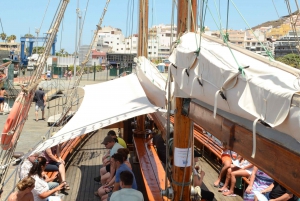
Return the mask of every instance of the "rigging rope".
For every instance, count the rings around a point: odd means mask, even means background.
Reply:
[[[292,29],[294,33],[294,39],[296,36],[298,45],[297,51],[299,55],[300,53],[300,49],[299,51],[300,45],[299,36],[298,36],[296,24],[299,14],[299,9],[298,5],[297,0],[296,0],[296,4],[298,12],[296,16],[296,18],[294,21],[293,17],[290,4],[289,1],[290,0],[284,0],[286,1],[287,9],[289,13],[290,21],[291,26],[292,24]],[[296,61],[295,56],[297,55],[294,55],[294,58]],[[290,45],[290,41],[289,39],[289,43]]]
[[[45,17],[46,14],[50,3],[50,0],[48,0],[48,3],[45,11],[44,14],[41,24],[39,28],[39,32],[40,31],[44,21]]]
[[[226,29],[225,40],[229,41],[228,27],[228,23],[229,13],[229,0],[227,2],[227,16],[226,25]]]
[[[274,60],[274,58],[271,52],[267,49],[266,48],[264,44],[258,39],[253,30],[249,25],[239,10],[233,1],[234,0],[230,0],[233,5],[241,17],[244,21],[245,23],[256,39],[260,44],[266,52],[269,57],[270,60]]]
[[[224,41],[228,48],[236,63],[238,67],[238,69],[243,76],[245,76],[244,69],[242,66],[240,66],[234,54],[233,53],[233,52],[228,43],[228,41],[224,40],[226,41]],[[214,18],[210,9],[208,5],[207,7],[208,9],[217,27],[218,27],[218,24],[216,22],[215,18]],[[223,39],[224,37],[223,33],[219,27],[220,33],[222,35]]]

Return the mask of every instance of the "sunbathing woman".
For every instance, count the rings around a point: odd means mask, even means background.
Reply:
[[[232,165],[231,168],[228,169],[224,186],[218,191],[223,192],[223,195],[226,196],[235,196],[234,192],[234,188],[236,183],[236,176],[247,177],[249,177],[252,173],[252,172],[254,165],[248,162],[247,160],[241,159],[241,160],[238,166],[236,166]],[[230,181],[230,188],[228,191],[227,187],[229,184]]]

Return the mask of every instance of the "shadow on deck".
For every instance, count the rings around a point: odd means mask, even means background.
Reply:
[[[94,192],[99,188],[99,184],[92,179],[99,175],[99,171],[102,166],[101,157],[108,151],[102,147],[101,143],[106,134],[109,129],[103,129],[94,134],[80,149],[76,150],[77,152],[70,161],[67,167],[68,167],[66,177],[67,182],[70,184],[71,190],[67,191],[64,201],[99,201],[99,197],[94,196]],[[218,174],[214,168],[209,163],[208,165],[207,159],[201,158],[200,162],[202,169],[206,172],[204,179],[202,188],[208,190],[212,191],[215,195],[215,200],[220,201],[240,201],[244,200],[239,196],[235,197],[227,197],[222,195],[221,193],[217,192],[217,188],[213,187],[213,181],[217,178]],[[138,190],[142,192],[146,201],[148,201],[142,175],[140,169],[139,164],[132,163],[132,151],[130,154],[130,161],[132,165],[133,170],[138,186]]]
[[[65,195],[64,201],[99,201],[99,197],[94,196],[94,192],[98,189],[100,185],[94,181],[93,177],[99,176],[99,171],[102,166],[102,156],[108,151],[100,144],[108,131],[107,129],[103,129],[94,134],[80,149],[76,150],[77,151],[67,166],[66,181],[70,184],[71,190],[67,191]],[[144,186],[142,176],[140,171],[139,164],[132,163],[132,153],[130,153],[130,161],[132,165],[133,171],[135,175],[138,186],[138,190],[142,192],[145,196],[146,194],[145,188]],[[145,201],[149,201],[145,197]]]

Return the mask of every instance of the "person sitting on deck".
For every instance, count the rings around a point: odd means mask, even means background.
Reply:
[[[19,191],[14,192],[8,197],[8,201],[34,201],[34,199],[33,195],[31,191],[34,189],[35,185],[35,179],[34,179],[31,177],[26,177],[19,181],[16,186],[18,190]]]
[[[152,132],[150,136],[149,134],[149,138],[153,138],[152,143],[153,141],[153,146],[156,148],[157,154],[159,158],[162,163],[163,167],[165,167],[166,159],[166,135],[164,135],[160,132],[156,133],[157,132]],[[170,135],[169,134],[170,139],[173,138],[173,130],[171,130]],[[151,142],[150,139],[149,142]]]
[[[203,179],[205,175],[205,172],[200,169],[199,166],[195,166],[193,170],[193,175],[194,187],[198,186],[201,187]],[[207,201],[213,201],[214,197],[214,193],[211,192],[207,190],[205,190],[201,188],[201,198],[206,200]],[[199,161],[199,157],[201,157],[201,153],[200,155],[197,151],[194,151],[194,166]],[[199,172],[200,170],[200,174]]]
[[[250,163],[246,160],[242,158],[239,161],[239,165],[235,166],[236,165],[231,165],[231,168],[228,169],[224,186],[218,190],[221,192],[223,192],[223,195],[226,196],[236,196],[234,193],[234,189],[236,182],[236,177],[238,176],[242,177],[246,177],[248,178],[252,173],[254,165]],[[228,191],[227,187],[229,184],[230,181],[230,188]]]
[[[109,149],[109,154],[106,154],[105,159],[102,159],[103,163],[103,167],[100,170],[100,176],[94,178],[94,179],[96,182],[100,182],[101,181],[101,177],[108,172],[111,172],[110,159],[113,154],[117,153],[117,150],[124,147],[119,144],[120,143],[115,142],[115,141],[110,135],[106,136],[101,144],[104,144],[107,149]],[[114,168],[113,166],[112,168]]]
[[[115,181],[113,185],[113,187],[104,188],[104,193],[104,195],[102,190],[103,188],[99,188],[97,192],[95,192],[96,197],[97,196],[100,196],[102,201],[105,201],[110,197],[112,193],[121,189],[120,184],[120,173],[123,171],[128,171],[132,173],[133,177],[133,181],[132,188],[136,190],[137,190],[137,186],[135,178],[133,173],[131,169],[124,163],[124,159],[122,155],[118,153],[115,154],[111,156],[111,162],[113,165],[114,163],[117,168],[116,174],[115,177]]]
[[[111,136],[114,140],[114,141],[118,143],[125,148],[127,148],[126,142],[121,138],[117,137],[115,132],[114,130],[110,130],[107,134],[107,136]],[[105,165],[109,164],[110,160],[110,151],[109,151],[103,156],[102,160],[102,164]],[[99,176],[94,178],[94,181],[99,182],[101,181],[101,175]],[[120,144],[119,142],[120,139]]]
[[[254,201],[255,199],[254,191],[257,191],[262,193],[266,191],[264,190],[271,185],[274,182],[272,178],[267,175],[267,174],[260,170],[255,166],[254,165],[253,169],[248,186],[244,194],[244,201]]]
[[[44,170],[46,166],[46,159],[43,157],[37,157],[39,158],[35,160],[32,167],[29,172],[29,176],[35,179],[35,186],[33,190],[32,191],[34,197],[34,201],[45,201],[48,199],[47,198],[51,200],[50,198],[53,197],[50,195],[52,195],[63,188],[65,184],[63,183],[54,188],[50,190],[48,185],[46,181],[44,179],[42,173]],[[54,197],[58,198],[60,198],[56,196],[52,196]]]
[[[116,166],[110,170],[115,172],[109,172],[102,176],[101,179],[101,183],[102,185],[106,184],[107,186],[111,186],[108,184],[113,184],[115,180],[115,175]],[[129,150],[126,148],[120,148],[117,150],[117,154],[118,153],[122,155],[124,160],[124,164],[126,164],[131,170],[132,168],[132,167],[129,161],[128,162],[128,158]]]
[[[221,145],[222,151],[221,158],[223,167],[222,168],[217,180],[213,183],[214,187],[219,187],[220,183],[222,179],[227,173],[228,168],[230,168],[232,163],[230,152],[229,148],[228,150],[226,146],[227,145],[223,145],[222,147]]]
[[[133,189],[132,190],[133,178],[134,178],[133,174],[129,171],[122,171],[120,174],[120,184],[121,190],[113,192],[110,198],[110,201],[121,201],[125,200],[136,201],[144,201],[144,199],[142,194],[140,191]]]
[[[110,130],[107,134],[107,135],[112,137],[112,139],[113,137],[115,141],[119,143],[119,144],[125,148],[127,148],[127,145],[125,141],[121,138],[117,136],[115,131],[114,130]]]
[[[29,156],[28,157],[28,158],[24,160],[22,164],[20,169],[19,176],[21,180],[26,177],[28,176],[29,172],[32,167],[32,165],[36,159],[37,159],[39,155],[38,153],[35,153]]]
[[[63,159],[62,159],[60,155],[61,149],[60,145],[57,145],[50,148],[48,148],[44,151],[44,155],[47,161],[47,164],[45,168],[45,172],[54,172],[58,171],[59,173],[59,177],[60,183],[64,183],[65,184],[64,187],[65,190],[70,190],[70,187],[66,181],[65,167],[65,163]]]
[[[297,197],[290,192],[285,188],[275,181],[271,184],[271,185],[259,193],[265,194],[263,195],[270,201],[297,201],[298,199]],[[255,197],[255,201],[257,201],[257,197]]]
[[[20,179],[22,179],[28,176],[29,172],[33,165],[33,164],[38,157],[40,155],[37,153],[35,153],[31,155],[26,159],[24,160],[21,166],[19,174]],[[42,175],[43,174],[44,179],[48,184],[50,190],[58,186],[59,185],[57,182],[53,182],[53,180],[56,178],[48,178],[46,174],[43,171]]]

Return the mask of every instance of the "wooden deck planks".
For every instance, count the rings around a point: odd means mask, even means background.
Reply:
[[[239,196],[233,197],[227,197],[222,195],[222,193],[218,192],[218,188],[215,188],[213,185],[214,181],[217,179],[218,175],[218,173],[203,159],[205,158],[200,158],[199,163],[205,173],[205,174],[201,188],[208,190],[214,193],[215,197],[215,200],[220,201],[242,201],[243,199],[243,198]]]
[[[101,159],[106,150],[101,144],[102,140],[106,136],[107,130],[100,130],[94,134],[76,154],[70,164],[67,170],[66,176],[66,180],[70,183],[71,190],[70,190],[65,193],[69,194],[65,196],[65,201],[83,201],[81,200],[90,201],[99,200],[99,198],[94,195],[94,191],[96,191],[99,187],[98,183],[94,182],[93,178],[99,175],[99,170],[101,166]]]

